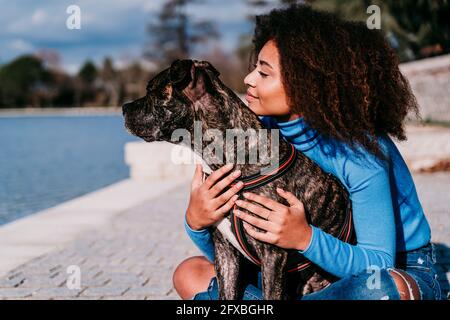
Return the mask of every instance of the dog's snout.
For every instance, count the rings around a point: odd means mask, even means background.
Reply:
[[[123,115],[125,115],[127,113],[132,113],[138,111],[143,111],[141,110],[147,108],[148,104],[147,99],[145,96],[143,97],[128,103],[125,103],[122,107]]]
[[[122,107],[122,111],[124,116],[125,114],[125,113],[129,111],[129,109],[133,108],[132,107],[132,103],[131,102],[129,103],[125,103]]]

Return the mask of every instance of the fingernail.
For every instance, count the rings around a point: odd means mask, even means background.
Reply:
[[[250,195],[248,193],[244,193],[243,195],[244,197],[248,197]]]
[[[237,201],[235,200],[238,199],[238,195],[234,195],[233,197],[233,201]]]
[[[233,176],[236,177],[240,175],[241,171],[239,170],[237,170],[233,172]]]
[[[243,182],[241,181],[239,181],[236,185],[237,188],[239,188],[243,186]]]
[[[230,163],[226,165],[226,168],[229,169],[233,168],[233,164],[231,163]]]

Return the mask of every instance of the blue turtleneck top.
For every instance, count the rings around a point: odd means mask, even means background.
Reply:
[[[303,117],[282,123],[269,116],[260,117],[266,128],[278,128],[282,137],[315,162],[325,171],[335,175],[349,192],[353,210],[353,219],[357,240],[357,245],[348,244],[312,225],[312,235],[308,247],[303,251],[299,251],[308,259],[325,270],[338,277],[343,277],[369,271],[369,267],[376,266],[380,268],[394,267],[396,252],[402,252],[416,249],[425,245],[431,240],[431,232],[418,197],[412,177],[401,155],[389,136],[379,136],[379,144],[386,157],[384,161],[377,160],[375,156],[362,148],[356,152],[345,144],[323,137],[306,123]],[[185,220],[185,228],[190,238],[212,263],[214,260],[214,248],[209,229],[192,230]]]

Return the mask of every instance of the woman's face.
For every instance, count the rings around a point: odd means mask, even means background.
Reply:
[[[291,115],[287,100],[287,96],[282,83],[278,50],[274,41],[270,39],[263,47],[259,53],[257,62],[254,66],[254,70],[245,77],[244,82],[248,87],[246,99],[248,103],[249,108],[258,115],[265,115],[274,116],[284,121],[295,119],[299,115]]]

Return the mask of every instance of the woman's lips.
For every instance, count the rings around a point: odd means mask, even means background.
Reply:
[[[247,94],[245,99],[248,101],[257,100],[258,98],[252,95],[247,91]]]

